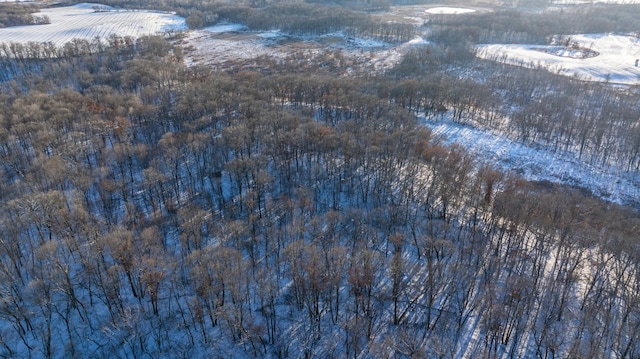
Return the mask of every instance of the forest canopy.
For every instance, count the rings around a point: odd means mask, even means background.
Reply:
[[[586,189],[526,179],[501,169],[434,134],[421,122],[449,116],[457,123],[500,131],[513,141],[565,151],[573,150],[592,165],[634,174],[640,168],[639,93],[564,78],[539,69],[522,69],[475,59],[467,41],[454,45],[442,34],[433,33],[435,43],[411,50],[395,68],[385,73],[368,73],[355,67],[349,77],[342,57],[333,54],[275,59],[263,57],[217,70],[205,65],[185,66],[180,41],[158,37],[75,40],[58,49],[52,44],[0,45],[0,266],[0,356],[69,357],[391,357],[511,357],[632,358],[640,356],[640,259],[638,202],[622,206],[596,198]],[[309,23],[303,14],[309,10],[321,20],[334,8],[301,4],[275,5],[262,10],[293,33],[323,32],[356,25],[363,15],[348,23],[349,9],[334,10],[331,22]],[[266,28],[251,5],[215,9],[216,19],[239,21],[256,28]],[[387,26],[369,26],[371,33]]]

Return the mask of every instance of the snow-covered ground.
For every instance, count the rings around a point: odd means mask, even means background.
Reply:
[[[544,180],[576,186],[590,190],[596,196],[615,203],[637,206],[640,195],[640,178],[635,178],[631,175],[612,170],[607,172],[577,160],[574,154],[559,152],[555,153],[547,149],[530,147],[521,143],[510,140],[490,132],[457,123],[445,116],[443,119],[435,121],[431,119],[425,121],[426,125],[431,128],[434,134],[443,136],[447,144],[457,143],[477,155],[479,159],[495,165],[504,170],[509,170],[517,173],[527,179],[537,181]]]
[[[186,61],[189,65],[198,64],[221,65],[228,63],[238,63],[266,56],[277,59],[283,59],[294,54],[302,55],[310,59],[324,52],[328,49],[340,52],[342,56],[354,64],[358,64],[374,71],[385,71],[399,63],[403,56],[410,48],[427,44],[423,38],[419,37],[400,45],[392,45],[379,41],[349,36],[344,33],[338,32],[315,37],[306,37],[292,38],[276,30],[265,32],[248,32],[241,24],[220,24],[200,30],[191,31],[185,39]]]
[[[217,34],[230,32],[234,32],[242,30],[246,28],[244,25],[240,24],[233,23],[229,23],[227,24],[220,24],[204,28],[203,31],[208,33]]]
[[[433,7],[435,8],[430,8],[426,10],[425,9],[425,13],[430,14],[438,14],[453,15],[476,12],[472,9],[463,8],[447,7]]]
[[[592,81],[608,81],[612,83],[632,85],[640,83],[640,67],[636,66],[636,60],[640,59],[640,38],[629,35],[605,34],[588,34],[584,35],[571,35],[571,42],[578,44],[580,48],[589,49],[598,55],[583,58],[574,51],[559,51],[557,46],[495,44],[479,45],[477,53],[479,57],[516,65],[528,67],[541,67],[546,68],[553,72],[569,76],[576,76],[581,79]]]
[[[274,47],[269,46],[272,41],[279,38],[278,32],[253,33],[249,34],[245,33],[234,36],[229,36],[229,33],[235,33],[244,29],[244,26],[240,24],[220,24],[199,30],[190,31],[185,39],[185,58],[187,65],[199,64],[216,65],[220,65],[229,62],[239,62],[253,59],[263,56],[268,56],[276,58],[286,57],[286,53]]]
[[[594,4],[640,4],[640,0],[553,0],[551,3],[559,5],[573,5]]]
[[[20,43],[35,42],[51,42],[60,47],[74,38],[91,39],[97,37],[106,38],[113,34],[121,36],[130,36],[135,38],[145,35],[155,34],[173,30],[182,30],[186,29],[185,19],[175,15],[161,12],[120,10],[99,4],[84,3],[71,6],[44,9],[34,16],[49,16],[50,24],[10,27],[0,29],[0,43],[16,42]]]

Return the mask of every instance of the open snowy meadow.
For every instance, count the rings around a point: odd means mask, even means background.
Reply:
[[[46,16],[50,19],[50,24],[10,27],[0,29],[0,43],[6,43],[51,42],[57,46],[61,46],[75,38],[84,39],[92,39],[96,37],[105,38],[113,35],[137,37],[171,31],[185,30],[186,26],[184,18],[168,13],[156,12],[143,10],[137,11],[121,10],[99,4],[84,3],[66,7],[48,8],[34,15],[39,17]]]

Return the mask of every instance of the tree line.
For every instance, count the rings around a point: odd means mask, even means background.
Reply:
[[[377,39],[390,42],[404,42],[412,39],[416,33],[414,27],[403,23],[391,23],[377,20],[363,10],[383,10],[389,5],[383,1],[340,1],[332,4],[312,2],[264,1],[242,1],[231,4],[215,2],[186,0],[173,2],[157,1],[150,3],[146,1],[138,2],[109,0],[103,3],[111,6],[129,8],[150,8],[168,11],[175,11],[177,15],[185,17],[187,25],[192,29],[198,29],[216,24],[222,21],[245,24],[250,30],[262,31],[276,29],[294,36],[309,35],[319,35],[335,32],[344,31],[351,35]]]
[[[143,38],[136,47],[41,61],[39,70],[3,82],[0,97],[0,353],[7,356],[71,357],[222,356],[321,357],[453,357],[460,352],[476,357],[527,356],[536,357],[638,357],[640,350],[637,334],[640,327],[637,213],[584,195],[571,188],[534,183],[495,170],[456,146],[446,146],[415,120],[415,106],[462,105],[464,100],[451,101],[447,78],[431,77],[432,86],[387,78],[351,78],[293,73],[219,72],[203,67],[187,68],[175,59],[176,49],[160,38]],[[418,100],[412,88],[430,90]]]
[[[460,36],[471,43],[505,43],[548,44],[552,37],[561,34],[605,33],[614,32],[628,33],[637,31],[636,19],[640,16],[640,5],[613,5],[599,4],[597,5],[569,7],[539,11],[525,11],[514,9],[508,9],[492,12],[485,12],[435,17],[426,24],[433,26],[433,35],[445,41],[457,41]]]
[[[4,2],[0,4],[0,28],[24,25],[31,25],[48,24],[50,21],[47,15],[39,16],[32,15],[40,11],[40,7],[32,4],[15,4],[7,2]]]
[[[309,4],[302,2],[277,4],[258,9],[249,7],[225,6],[215,9],[218,19],[245,24],[251,30],[268,30],[277,29],[292,35],[320,35],[333,32],[344,31],[352,35],[378,39],[391,42],[405,42],[411,40],[416,34],[414,26],[406,24],[377,20],[367,14],[344,7],[315,4]]]

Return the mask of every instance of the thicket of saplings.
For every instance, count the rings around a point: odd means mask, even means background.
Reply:
[[[247,356],[300,357],[450,357],[463,349],[477,357],[518,356],[524,350],[529,357],[638,357],[640,350],[637,334],[640,327],[640,254],[638,244],[639,215],[564,187],[530,183],[492,168],[457,146],[445,146],[414,118],[413,107],[440,103],[453,109],[470,104],[450,91],[468,85],[443,76],[420,78],[421,98],[408,91],[410,83],[389,78],[345,78],[320,71],[314,75],[285,72],[238,71],[225,73],[179,63],[178,49],[156,38],[147,38],[100,53],[39,61],[39,68],[2,83],[0,100],[0,352],[4,355],[123,357]],[[469,349],[469,329],[477,328],[478,338]]]

